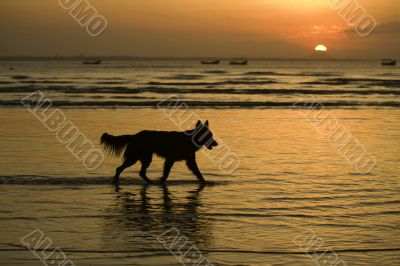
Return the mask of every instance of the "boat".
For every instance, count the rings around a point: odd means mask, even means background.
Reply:
[[[238,60],[234,60],[230,61],[230,65],[246,65],[248,64],[248,60],[246,59],[240,59]]]
[[[101,64],[102,60],[100,59],[93,59],[91,60],[86,60],[82,62],[82,64],[89,65],[96,65]]]
[[[201,61],[201,64],[208,65],[215,65],[220,63],[220,60],[218,59],[216,60],[207,60]]]
[[[396,62],[397,64],[396,60],[392,59],[382,59],[381,65],[382,64],[384,66],[396,66]]]

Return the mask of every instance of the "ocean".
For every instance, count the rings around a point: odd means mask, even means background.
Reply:
[[[197,60],[104,61],[101,65],[86,65],[71,61],[0,61],[0,195],[1,199],[0,218],[0,265],[44,265],[57,255],[56,262],[64,261],[66,265],[179,265],[184,264],[215,265],[398,265],[400,261],[400,198],[399,194],[400,148],[400,67],[382,67],[378,61],[252,61],[246,66],[232,66],[223,61],[220,65],[201,65]],[[116,167],[120,166],[121,160],[108,155],[93,169],[75,155],[44,119],[40,119],[35,112],[57,110],[97,149],[101,149],[99,140],[104,131],[114,135],[134,134],[142,130],[182,131],[193,128],[196,119],[209,120],[211,129],[227,152],[236,158],[235,168],[226,171],[219,160],[202,150],[198,152],[198,165],[208,183],[203,188],[182,162],[174,164],[167,186],[145,184],[138,175],[139,163],[122,173],[120,188],[110,185]],[[332,139],[334,127],[321,127],[325,120],[321,117],[328,118],[372,159],[363,169],[357,158],[350,158],[343,145],[339,145]],[[22,103],[38,91],[51,103],[35,110]],[[162,175],[163,160],[155,156],[148,172],[153,181]],[[184,121],[177,115],[183,106],[189,119]],[[177,113],[171,99],[178,99],[181,104]],[[38,246],[38,239],[47,240]]]
[[[19,106],[21,95],[40,89],[52,98],[55,105],[65,107],[115,107],[150,106],[172,94],[176,94],[189,105],[200,107],[289,107],[296,101],[312,94],[321,102],[334,107],[399,107],[399,100],[393,97],[399,95],[400,79],[400,67],[381,67],[377,61],[252,61],[249,66],[211,65],[202,65],[197,61],[125,61],[105,62],[101,65],[83,65],[75,61],[55,62],[47,62],[1,62],[2,71],[0,81],[2,95],[1,106]]]

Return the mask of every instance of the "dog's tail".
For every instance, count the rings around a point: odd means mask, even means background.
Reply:
[[[134,136],[132,135],[115,136],[105,133],[101,136],[100,142],[104,147],[105,151],[111,154],[116,156],[120,156],[125,149],[128,144],[134,139]]]

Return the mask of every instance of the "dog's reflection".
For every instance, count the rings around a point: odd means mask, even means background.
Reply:
[[[139,244],[143,248],[152,246],[153,247],[159,246],[157,236],[174,227],[178,229],[182,235],[188,238],[194,244],[204,248],[208,246],[212,238],[211,219],[202,214],[201,210],[202,206],[201,196],[204,186],[200,185],[189,191],[183,191],[183,187],[177,187],[178,192],[171,193],[169,188],[165,185],[158,186],[145,184],[134,193],[121,188],[116,188],[115,203],[111,207],[106,209],[106,214],[104,236],[108,245],[112,241],[121,248],[128,247],[132,248],[132,243]]]

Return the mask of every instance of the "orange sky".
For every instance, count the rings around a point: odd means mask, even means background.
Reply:
[[[330,5],[328,0],[143,0],[88,0],[108,22],[108,27],[100,37],[93,38],[58,4],[58,0],[1,0],[0,5],[0,55],[121,55],[144,56],[186,56],[267,57],[301,57],[308,56],[316,45],[321,43],[328,46],[330,55],[341,58],[365,58],[400,57],[400,0],[358,0],[368,13],[376,19],[378,23],[376,30],[366,37],[360,37]]]

